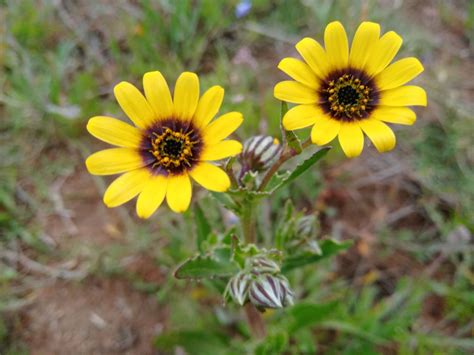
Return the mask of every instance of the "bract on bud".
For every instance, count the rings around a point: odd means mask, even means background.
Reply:
[[[259,256],[248,259],[249,267],[252,271],[253,273],[260,274],[268,273],[275,274],[280,272],[280,268],[278,264],[274,261],[265,257],[261,256]]]
[[[243,171],[262,171],[268,168],[279,156],[283,149],[283,148],[277,139],[270,136],[254,136],[244,142],[243,150],[240,156]]]
[[[233,301],[242,306],[247,302],[248,298],[248,291],[250,284],[251,276],[242,272],[241,272],[231,278],[228,283],[226,289],[224,293],[224,297],[232,299]]]
[[[293,293],[289,286],[287,279],[282,276],[267,275],[259,275],[251,284],[248,293],[250,302],[258,308],[281,308],[293,304]]]

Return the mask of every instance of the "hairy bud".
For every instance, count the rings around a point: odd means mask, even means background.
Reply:
[[[250,284],[251,280],[251,276],[242,272],[241,272],[231,278],[228,283],[226,289],[224,293],[224,297],[232,299],[236,303],[242,306],[247,302],[248,298],[248,291]]]
[[[253,273],[260,274],[268,273],[275,274],[280,272],[280,268],[278,264],[274,261],[270,259],[266,258],[262,256],[258,256],[250,259],[248,259],[249,265],[250,263],[249,268],[251,269]]]
[[[268,168],[279,156],[284,149],[277,139],[270,136],[254,136],[244,142],[243,149],[240,157],[242,165],[242,171],[262,171]]]
[[[261,275],[254,280],[251,284],[248,293],[250,302],[258,308],[282,308],[293,304],[293,293],[289,286],[287,279],[282,276],[275,276],[266,274],[268,275]]]

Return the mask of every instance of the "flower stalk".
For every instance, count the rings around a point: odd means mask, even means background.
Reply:
[[[244,238],[246,244],[252,243],[256,243],[256,223],[254,211],[255,207],[255,201],[247,199],[244,204],[242,214],[240,218],[241,225]],[[266,335],[266,326],[260,312],[256,308],[253,304],[247,303],[244,307],[247,323],[250,329],[252,334],[258,339],[263,339]]]

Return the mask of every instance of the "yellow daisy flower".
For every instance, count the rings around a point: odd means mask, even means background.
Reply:
[[[240,153],[243,146],[236,140],[224,140],[241,125],[243,118],[239,112],[232,112],[222,115],[212,122],[222,103],[224,92],[221,86],[213,86],[199,98],[199,80],[196,74],[189,72],[182,73],[176,82],[173,99],[166,81],[159,71],[145,73],[143,79],[144,97],[138,89],[128,82],[122,82],[115,86],[114,93],[118,103],[134,124],[133,126],[114,118],[103,116],[92,117],[88,122],[87,129],[92,135],[101,140],[118,147],[96,152],[87,158],[86,165],[89,172],[95,175],[109,175],[125,173],[111,183],[104,195],[104,203],[109,207],[117,207],[138,195],[136,207],[138,217],[147,218],[153,214],[166,197],[169,207],[176,212],[183,212],[189,207],[192,193],[191,177],[199,184],[209,190],[221,192],[229,189],[230,179],[224,171],[210,162],[226,158]]]
[[[405,58],[390,64],[402,44],[402,38],[392,30],[380,37],[380,25],[372,22],[363,22],[356,31],[350,50],[348,40],[342,23],[336,21],[329,24],[325,29],[324,38],[325,50],[315,39],[305,38],[295,45],[304,62],[294,58],[284,58],[277,67],[296,81],[282,81],[274,87],[274,96],[283,101],[298,104],[287,112],[283,119],[284,129],[291,130],[312,126],[311,137],[313,143],[320,145],[328,144],[337,136],[343,150],[348,157],[356,157],[362,152],[365,132],[379,152],[385,152],[394,148],[396,141],[393,131],[385,122],[412,125],[416,119],[416,115],[408,106],[426,106],[427,102],[426,92],[419,86],[404,86],[423,71],[423,66],[415,57]]]

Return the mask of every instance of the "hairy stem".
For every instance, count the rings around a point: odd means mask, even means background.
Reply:
[[[254,210],[255,208],[254,201],[248,200],[243,205],[243,211],[241,217],[241,222],[244,239],[246,243],[256,243],[256,231]]]
[[[260,312],[256,309],[254,305],[248,302],[244,307],[247,321],[251,330],[252,335],[259,339],[263,339],[266,335],[267,331],[266,330],[266,326]]]
[[[255,208],[255,201],[247,200],[243,206],[243,211],[241,216],[241,224],[244,238],[246,243],[256,243],[256,231]],[[266,327],[263,319],[260,313],[253,304],[247,303],[244,308],[245,310],[246,319],[252,335],[259,339],[265,338],[266,334]]]

